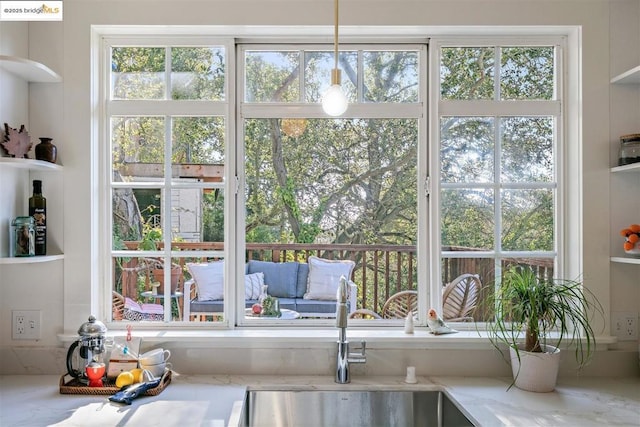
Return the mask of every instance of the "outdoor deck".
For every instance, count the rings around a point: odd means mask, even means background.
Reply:
[[[357,263],[351,279],[358,285],[358,307],[379,313],[389,297],[398,292],[406,290],[417,290],[417,254],[415,245],[368,245],[346,244],[294,244],[246,243],[246,259],[279,262],[293,261],[306,262],[307,258],[314,255],[325,259],[349,259]],[[487,309],[483,307],[483,302],[492,290],[491,284],[495,282],[494,260],[490,258],[464,257],[442,257],[442,283],[443,287],[461,274],[467,273],[479,275],[483,288],[478,309],[474,315],[475,320],[482,320]],[[138,298],[141,288],[148,290],[149,282],[153,280],[152,275],[148,272],[149,264],[141,258],[129,258],[119,267],[114,263],[115,290],[134,299]],[[510,259],[503,261],[503,268],[516,264],[532,266],[540,276],[553,277],[553,264],[551,260],[537,259]],[[196,251],[223,251],[223,242],[178,242],[172,244],[172,248],[181,252]],[[173,259],[183,267],[182,284],[188,271],[183,265],[187,262],[211,260],[214,258],[182,256]],[[474,252],[473,248],[448,247],[446,251],[459,252],[463,251]],[[129,247],[136,248],[135,242],[130,242]]]

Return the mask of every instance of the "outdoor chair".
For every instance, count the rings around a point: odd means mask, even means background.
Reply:
[[[163,320],[163,315],[164,309],[163,305],[150,303],[144,304],[140,304],[133,300],[115,291],[112,291],[112,321],[124,321],[128,320],[132,321],[151,320],[159,321]]]
[[[415,316],[417,315],[418,301],[418,292],[414,290],[404,290],[406,291],[401,291],[391,296],[385,303],[382,310],[382,318],[387,319],[405,319],[410,312]]]
[[[116,291],[112,291],[112,320],[117,321],[123,320],[124,316],[124,310],[125,300],[123,296]]]
[[[462,274],[444,287],[443,294],[443,319],[449,321],[457,322],[474,320],[471,314],[477,305],[482,285],[478,275],[470,274]],[[405,290],[392,295],[384,304],[381,315],[371,310],[362,308],[356,310],[349,315],[349,319],[404,319],[410,312],[417,316],[417,291],[413,290]]]
[[[477,305],[481,288],[481,282],[478,275],[470,274],[462,274],[451,282],[445,286],[443,293],[443,319],[449,321],[473,321],[474,319],[471,314]]]

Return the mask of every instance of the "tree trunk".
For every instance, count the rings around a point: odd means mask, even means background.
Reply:
[[[138,204],[132,189],[114,189],[113,194],[113,232],[119,236],[122,240],[140,240],[142,236],[142,223],[141,216]],[[122,178],[117,170],[114,170],[113,175],[114,182],[121,182]]]
[[[271,119],[272,145],[272,158],[274,170],[279,185],[283,192],[289,191],[288,186],[288,175],[284,159],[282,144],[282,136],[276,119]],[[289,204],[286,200],[283,200],[289,222],[291,226],[291,230],[296,238],[296,242],[300,232],[300,224],[299,219],[294,211],[294,207]]]
[[[539,340],[537,331],[530,329],[532,328],[527,328],[526,332],[525,345],[525,351],[534,352],[542,352]]]

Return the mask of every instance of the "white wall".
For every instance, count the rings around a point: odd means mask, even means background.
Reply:
[[[57,28],[51,24],[29,23],[29,45],[40,55],[51,55],[52,67],[61,72],[64,80],[62,100],[58,99],[61,126],[55,129],[62,143],[60,148],[64,162],[64,273],[50,275],[50,289],[60,296],[54,297],[51,291],[35,291],[5,294],[1,303],[0,356],[12,362],[0,365],[0,372],[33,372],[20,359],[37,351],[43,358],[52,352],[58,355],[65,350],[55,336],[59,333],[74,333],[91,312],[99,308],[96,300],[92,300],[92,264],[98,263],[91,238],[91,195],[96,192],[91,175],[91,113],[94,108],[91,97],[91,25],[323,25],[330,41],[333,3],[329,1],[296,0],[174,1],[94,1],[65,0],[64,21]],[[439,26],[468,25],[570,25],[581,27],[582,51],[583,107],[581,116],[583,145],[583,187],[585,191],[582,209],[584,216],[584,280],[607,308],[640,312],[639,266],[612,272],[609,261],[612,223],[609,169],[613,162],[610,158],[619,134],[639,131],[640,107],[637,96],[612,95],[610,77],[633,65],[639,64],[640,0],[619,0],[479,1],[341,0],[341,25],[428,26],[436,32]],[[46,323],[41,343],[12,342],[8,325],[11,307],[27,309],[48,307],[51,317]],[[618,373],[627,367],[637,374],[637,366],[627,354],[608,354],[621,363],[603,363],[598,374]],[[21,269],[1,267],[3,289],[15,285],[22,277]],[[448,355],[468,360],[469,366],[476,366],[477,353],[449,350]],[[46,372],[56,373],[64,369],[57,356]],[[258,366],[250,361],[253,353],[249,353],[246,370]],[[184,358],[198,357],[195,351],[184,351]],[[225,365],[222,360],[218,366],[207,366],[207,371],[214,371]],[[624,111],[629,119],[619,120],[617,110]],[[482,375],[486,370],[480,365],[474,373]],[[410,357],[401,350],[399,359]],[[333,343],[327,343],[326,349],[332,349]],[[306,364],[302,357],[297,363]]]
[[[638,14],[640,7],[640,1],[635,2],[621,2],[611,9],[610,22],[610,76],[615,76],[640,64],[640,28]],[[612,174],[610,183],[611,227],[611,235],[612,254],[622,256],[622,239],[618,234],[621,229],[640,220],[640,174]],[[610,153],[611,165],[617,165],[620,136],[640,132],[640,85],[612,85],[610,95]],[[622,264],[613,264],[611,268],[611,312],[637,312],[640,301],[640,267],[636,265]],[[629,348],[638,347],[638,342],[620,342],[618,348]]]

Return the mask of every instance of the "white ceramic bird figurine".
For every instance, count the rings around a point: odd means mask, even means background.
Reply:
[[[438,335],[443,334],[457,333],[458,331],[449,327],[437,314],[437,313],[434,309],[430,309],[428,312],[427,324],[432,334]]]

